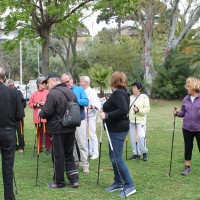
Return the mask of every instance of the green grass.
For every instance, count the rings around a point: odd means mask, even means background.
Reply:
[[[141,160],[138,162],[129,160],[126,162],[133,178],[137,192],[136,194],[129,197],[129,199],[146,200],[195,200],[200,199],[199,187],[200,179],[200,169],[199,154],[195,140],[194,144],[192,166],[192,173],[186,177],[182,177],[180,174],[184,166],[183,149],[183,141],[181,128],[183,119],[177,118],[176,123],[172,169],[172,176],[168,178],[171,147],[173,124],[172,108],[174,107],[180,108],[181,102],[177,101],[155,101],[155,100],[151,102],[151,110],[148,116],[147,125],[147,144],[149,159],[147,162]],[[32,110],[26,107],[25,130],[25,140],[26,144],[25,153],[23,154],[16,152],[15,163],[15,176],[17,184],[18,194],[16,196],[17,200],[54,200],[58,199],[60,200],[75,199],[79,200],[108,199],[122,199],[116,195],[120,192],[109,193],[104,190],[105,187],[110,186],[113,182],[113,171],[111,170],[111,163],[108,157],[108,139],[104,131],[103,134],[100,181],[97,187],[97,175],[98,159],[90,162],[90,174],[83,174],[80,169],[80,187],[76,189],[68,187],[61,189],[48,189],[46,184],[52,182],[53,171],[51,159],[51,156],[46,156],[44,152],[40,154],[39,167],[39,186],[36,188],[36,166],[37,156],[33,156],[33,147],[35,135],[35,131],[32,120]],[[3,190],[2,179],[0,179],[0,199],[3,199]],[[128,157],[131,157],[132,153],[130,140],[128,143]],[[100,125],[98,122],[98,138],[100,134]],[[125,157],[125,150],[124,152],[124,159]]]

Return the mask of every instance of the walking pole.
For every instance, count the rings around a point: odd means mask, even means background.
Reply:
[[[37,122],[36,127],[35,139],[33,152],[33,156],[34,158],[36,148],[35,145],[36,147],[36,142],[38,131],[38,126],[39,126]]]
[[[88,136],[88,162],[90,162],[90,132],[89,121],[88,108],[87,110],[87,122]]]
[[[110,148],[113,154],[113,155],[116,165],[117,170],[120,177],[120,181],[123,187],[123,190],[125,198],[126,200],[126,196],[124,188],[125,190],[124,186],[124,183],[120,172],[119,169],[116,158],[114,152],[111,140],[109,134],[106,123],[107,122],[103,121],[104,122],[104,126],[106,131],[109,142]]]
[[[127,159],[127,152],[128,140],[128,135],[127,135],[125,140],[126,142],[126,161]]]
[[[172,139],[171,151],[170,162],[169,176],[170,178],[171,176],[171,172],[172,162],[173,150],[174,140],[175,126],[175,121],[176,117],[174,114],[173,126]],[[177,109],[175,108],[174,108],[175,110]]]
[[[138,163],[138,158],[139,154],[138,149],[138,133],[136,121],[136,111],[135,113],[135,130],[136,144],[136,152],[137,158],[136,159]],[[135,105],[134,106],[135,108]]]
[[[39,166],[39,162],[40,148],[40,138],[41,140],[40,135],[38,132],[38,137],[37,150],[37,164],[36,177],[36,186],[38,186],[38,176]]]
[[[23,137],[23,148],[24,146],[24,133],[22,124],[22,120],[20,120],[20,134],[22,139]],[[22,150],[24,151],[24,149]],[[23,152],[23,153],[24,153],[25,152]]]
[[[17,186],[15,178],[14,171],[13,172],[13,179],[15,187],[15,193],[18,194]]]
[[[102,120],[101,126],[100,139],[100,144],[99,155],[98,168],[98,174],[97,181],[97,185],[99,185],[99,181],[100,171],[100,167],[101,153],[102,139],[102,134],[103,126],[103,122]]]

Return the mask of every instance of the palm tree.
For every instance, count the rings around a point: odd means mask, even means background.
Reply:
[[[109,82],[110,76],[111,78],[112,68],[110,67],[106,67],[102,65],[96,65],[90,69],[89,73],[93,84],[100,89],[100,97],[104,97],[104,90],[108,88]]]

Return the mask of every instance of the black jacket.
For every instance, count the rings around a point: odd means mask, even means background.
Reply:
[[[56,88],[58,88],[64,92],[65,93],[66,93],[69,98],[72,99],[72,98],[76,100],[76,97],[74,93],[67,87],[65,83],[62,83],[57,85],[49,91],[46,101],[39,114],[41,118],[47,119],[47,125],[48,129],[51,134],[57,134],[64,133],[75,132],[75,128],[70,128],[62,126],[62,125],[59,121],[56,115],[58,114],[60,117],[61,118],[62,118],[65,112],[68,101],[68,100],[64,94]]]
[[[130,97],[126,89],[124,89],[120,88],[120,89],[115,90],[110,97],[103,105],[103,111],[107,113],[108,115],[108,119],[105,120],[107,127],[109,132],[115,132],[119,133],[121,132],[125,132],[129,130],[129,116],[128,118],[129,111]]]
[[[18,96],[15,90],[10,88],[6,86],[1,82],[0,83],[0,127],[15,127],[16,125],[16,121],[19,121],[22,117],[23,119],[23,108]]]

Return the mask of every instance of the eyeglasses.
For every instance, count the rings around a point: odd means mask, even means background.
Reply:
[[[8,86],[10,87],[14,87],[14,84],[10,85]]]
[[[39,84],[47,84],[43,82],[42,82]]]

